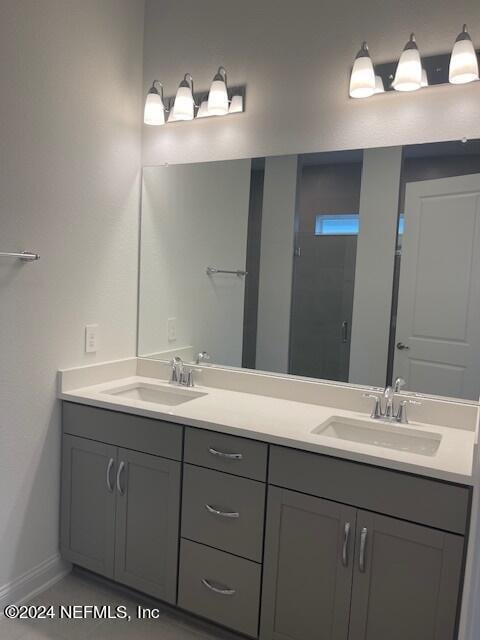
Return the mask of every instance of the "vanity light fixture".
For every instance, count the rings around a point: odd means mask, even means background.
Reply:
[[[466,23],[464,23],[462,31],[457,37],[453,49],[450,61],[449,70],[449,82],[453,84],[464,84],[479,80],[479,68],[477,56],[470,34],[468,32]]]
[[[393,83],[393,88],[397,91],[409,92],[410,91],[415,91],[421,88],[422,84],[422,64],[419,52],[414,33],[412,33],[402,52],[400,59],[398,63]]]
[[[216,117],[244,112],[245,94],[245,86],[238,86],[229,90],[227,86],[227,74],[225,69],[222,65],[218,70],[213,79],[209,92],[195,94],[192,75],[187,72],[181,82],[174,98],[164,98],[163,84],[156,79],[152,84],[146,98],[144,113],[144,123],[151,125],[164,125],[168,114],[167,122],[188,121],[210,117]]]
[[[208,98],[208,114],[212,116],[221,116],[227,114],[229,109],[229,103],[227,87],[227,75],[224,67],[220,67],[213,79]]]
[[[154,80],[150,89],[147,95],[144,111],[144,122],[149,125],[160,126],[165,124],[165,108],[163,94],[163,85],[158,80]],[[160,88],[160,93],[156,87],[157,83]]]
[[[193,78],[191,74],[187,73],[184,77],[179,86],[176,95],[173,108],[173,117],[175,121],[184,121],[193,120],[195,105],[193,94]]]
[[[363,98],[372,96],[376,94],[396,91],[401,92],[412,92],[438,85],[460,85],[480,81],[479,60],[480,51],[476,49],[465,23],[461,32],[457,37],[451,53],[443,53],[421,57],[414,33],[412,33],[402,52],[399,60],[373,65],[365,42],[355,58],[350,78],[349,95],[353,98]]]
[[[353,98],[363,98],[372,96],[376,91],[376,83],[375,72],[369,52],[367,43],[364,41],[356,56],[351,74],[350,81],[349,95]]]

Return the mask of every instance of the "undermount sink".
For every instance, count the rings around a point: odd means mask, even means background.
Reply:
[[[328,420],[312,430],[312,433],[340,440],[370,445],[428,456],[435,456],[441,442],[441,435],[435,433],[422,431],[405,426],[397,426],[393,424],[376,423],[353,419],[346,417],[332,416]]]
[[[145,383],[134,383],[106,390],[103,393],[126,399],[134,400],[170,406],[174,406],[189,402],[208,394],[204,393],[172,386],[167,388],[153,384]]]

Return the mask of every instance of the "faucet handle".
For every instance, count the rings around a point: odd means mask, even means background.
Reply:
[[[364,393],[362,397],[371,399],[375,400],[375,401],[370,417],[373,419],[380,419],[383,415],[380,396],[372,393]]]
[[[395,393],[397,393],[406,385],[406,381],[402,378],[401,377],[397,377],[394,383],[393,388]]]
[[[421,406],[422,402],[414,400],[408,399],[400,401],[397,413],[395,417],[397,422],[403,424],[408,424],[407,407],[409,405],[414,405]]]

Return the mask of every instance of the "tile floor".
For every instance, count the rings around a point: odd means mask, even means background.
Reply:
[[[0,640],[240,640],[239,636],[215,628],[208,624],[161,604],[92,577],[82,572],[75,571],[47,590],[38,595],[26,604],[37,605],[53,605],[56,612],[59,605],[96,605],[125,606],[132,617],[130,622],[123,620],[99,620],[92,617],[78,620],[61,620],[57,618],[42,620],[9,620],[4,617],[0,618]],[[138,620],[136,616],[137,604],[148,608],[155,607],[160,609],[160,618],[156,620]]]

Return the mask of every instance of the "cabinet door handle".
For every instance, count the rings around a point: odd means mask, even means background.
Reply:
[[[350,522],[346,522],[344,529],[344,538],[342,552],[342,562],[343,566],[348,567],[348,558],[349,538],[350,534],[351,526]]]
[[[123,461],[122,460],[119,466],[116,479],[116,483],[118,492],[120,495],[124,495],[125,491],[122,487],[121,484],[121,475],[123,471],[125,468],[125,462]]]
[[[239,512],[227,512],[219,510],[212,506],[208,504],[205,504],[205,507],[208,512],[217,516],[223,517],[226,518],[233,518],[231,519],[239,518],[240,515]]]
[[[362,528],[361,532],[360,541],[359,565],[359,568],[362,573],[365,572],[365,565],[366,547],[368,532],[368,528]]]
[[[225,458],[232,460],[242,460],[243,456],[241,453],[230,453],[219,451],[211,447],[208,450],[210,454],[220,457]]]
[[[227,596],[232,596],[237,592],[233,589],[226,588],[224,589],[213,586],[208,580],[203,578],[201,581],[204,586],[211,591],[217,594]]]
[[[108,491],[111,493],[113,492],[113,486],[111,480],[111,473],[114,463],[114,458],[110,458],[108,464],[106,474],[106,482]]]

